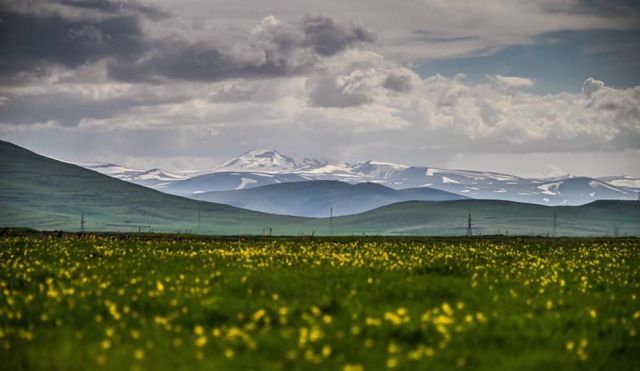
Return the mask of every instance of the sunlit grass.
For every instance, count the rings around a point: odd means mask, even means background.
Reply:
[[[0,369],[10,369],[315,369],[361,370],[384,369],[581,369],[634,369],[640,360],[640,266],[640,252],[637,240],[532,240],[278,239],[250,240],[182,239],[128,239],[88,236],[81,238],[16,237],[0,239]]]

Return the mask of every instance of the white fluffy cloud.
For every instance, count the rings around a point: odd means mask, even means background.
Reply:
[[[37,63],[35,69],[18,61],[13,65],[17,78],[0,87],[0,133],[2,137],[69,160],[108,160],[127,163],[134,159],[158,159],[154,166],[176,162],[198,164],[220,160],[254,147],[272,147],[298,155],[321,155],[349,160],[376,159],[425,164],[441,164],[448,159],[547,153],[636,153],[640,148],[640,87],[615,88],[591,77],[585,80],[580,93],[543,94],[536,91],[538,81],[525,76],[491,75],[480,81],[466,79],[464,75],[420,77],[410,63],[425,58],[445,58],[488,54],[509,46],[529,43],[542,33],[569,30],[637,28],[635,15],[602,16],[575,1],[499,1],[465,2],[433,0],[397,4],[384,0],[357,2],[330,0],[325,2],[253,1],[231,4],[227,1],[191,0],[176,10],[174,2],[160,0],[125,9],[74,7],[58,0],[45,0],[40,7],[17,6],[20,25],[55,15],[60,27],[75,27],[71,34],[78,47],[41,50],[36,47],[39,33],[15,34],[14,49]],[[110,32],[122,43],[95,48]],[[60,45],[66,45],[65,33],[56,33]],[[28,79],[21,79],[25,68],[34,74]],[[50,34],[50,27],[32,27]],[[542,163],[536,171],[545,171]],[[40,62],[49,61],[46,69]]]
[[[513,76],[505,76],[498,74],[497,75],[489,76],[490,80],[491,79],[498,85],[511,88],[521,88],[530,87],[534,85],[534,81],[528,78]]]
[[[594,93],[601,89],[606,85],[603,81],[597,80],[592,77],[590,77],[584,81],[582,88],[582,92],[585,96],[590,97]]]
[[[389,61],[375,53],[353,50],[327,59],[323,68],[310,75],[253,81],[241,79],[213,83],[162,85],[104,83],[100,85],[56,84],[2,89],[3,104],[0,108],[4,120],[0,129],[3,136],[20,138],[43,129],[42,124],[60,128],[60,136],[82,136],[94,132],[124,135],[128,131],[160,132],[180,131],[182,136],[200,137],[191,148],[185,147],[184,152],[203,153],[206,148],[195,148],[204,136],[208,149],[229,140],[241,143],[235,153],[259,145],[295,147],[282,138],[292,137],[302,142],[317,138],[325,138],[317,145],[333,153],[352,152],[351,146],[377,142],[393,153],[416,152],[421,150],[478,153],[497,152],[510,153],[573,151],[619,151],[640,149],[640,87],[621,89],[611,88],[592,78],[586,80],[582,94],[536,94],[526,89],[534,82],[522,77],[490,76],[483,82],[467,82],[463,75],[452,78],[437,75],[422,79],[410,69]],[[19,113],[32,109],[44,112],[28,122]],[[68,101],[76,105],[71,116],[65,106]]]
[[[348,1],[340,0],[325,0],[321,2],[310,0],[292,2],[288,0],[249,0],[230,4],[228,0],[186,0],[181,3],[180,18],[168,18],[162,22],[146,22],[146,30],[154,35],[167,36],[178,30],[194,40],[208,40],[214,35],[229,37],[255,27],[256,15],[263,16],[272,14],[280,21],[287,22],[301,14],[322,14],[342,20],[358,20],[375,31],[378,37],[377,44],[385,56],[399,60],[410,61],[427,58],[445,58],[486,54],[510,46],[532,42],[535,36],[547,32],[594,29],[632,29],[638,26],[637,14],[616,3],[599,2],[595,4],[574,0],[514,0],[452,1],[432,0],[410,1],[401,3],[385,0]],[[169,12],[174,11],[175,2],[171,0],[152,0],[149,4]]]

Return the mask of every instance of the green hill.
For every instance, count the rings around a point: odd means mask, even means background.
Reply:
[[[182,232],[217,234],[260,234],[272,227],[273,234],[330,234],[341,235],[364,234],[415,235],[466,235],[467,217],[471,214],[474,234],[552,234],[554,213],[557,219],[557,235],[597,235],[640,235],[640,201],[599,201],[582,206],[553,207],[494,200],[412,201],[393,204],[355,215],[320,219],[283,216],[251,211],[221,204],[193,200],[167,194],[112,178],[77,166],[44,157],[12,144],[0,141],[0,227],[24,227],[42,230],[80,231],[81,214],[86,219],[86,231],[135,231]]]
[[[221,204],[197,201],[167,194],[112,178],[74,165],[47,158],[7,142],[0,141],[0,227],[29,227],[44,230],[63,230],[76,231],[80,230],[81,213],[86,219],[86,230],[97,231],[137,231],[140,225],[143,231],[153,230],[167,232],[184,231],[225,234],[252,233],[258,234],[264,228],[277,224],[285,224],[301,220],[299,218],[273,215],[245,210]],[[198,230],[198,215],[200,215],[200,227]]]
[[[334,218],[332,230],[328,220],[313,220],[305,222],[305,226],[318,228],[316,233],[350,234],[447,235],[464,235],[467,231],[468,214],[471,214],[473,235],[486,234],[540,235],[553,234],[554,213],[557,221],[557,235],[572,236],[631,235],[640,235],[640,201],[597,201],[586,205],[555,207],[495,200],[457,200],[436,202],[413,201],[398,203],[355,215]]]

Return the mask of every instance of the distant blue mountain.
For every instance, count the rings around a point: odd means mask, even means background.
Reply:
[[[359,213],[382,206],[404,201],[445,201],[466,199],[466,197],[448,192],[427,187],[396,190],[379,184],[369,183],[350,184],[338,181],[326,180],[304,181],[281,183],[252,188],[230,191],[210,192],[193,195],[195,199],[227,204],[256,211],[278,214],[314,217],[326,217],[330,215],[331,208],[334,216],[346,215]]]
[[[549,205],[580,205],[603,199],[616,200],[636,200],[640,186],[640,179],[626,176],[616,176],[597,178],[566,176],[542,179],[526,178],[494,172],[444,169],[421,166],[411,166],[375,161],[348,163],[325,159],[296,159],[282,154],[275,150],[253,150],[233,159],[222,165],[198,172],[169,172],[158,169],[146,170],[134,170],[111,164],[84,164],[88,168],[124,180],[170,193],[198,199],[201,194],[217,191],[239,190],[289,182],[333,180],[354,184],[363,183],[377,183],[396,190],[425,187],[440,190],[470,198],[504,200]]]

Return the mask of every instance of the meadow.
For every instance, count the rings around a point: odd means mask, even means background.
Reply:
[[[450,238],[211,238],[188,236],[88,235],[45,236],[5,236],[0,239],[0,370],[104,369],[109,370],[354,370],[417,369],[534,370],[637,369],[640,362],[640,239]]]

